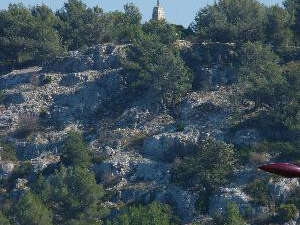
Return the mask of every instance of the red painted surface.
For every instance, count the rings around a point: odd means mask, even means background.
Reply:
[[[285,177],[289,178],[293,178],[300,177],[300,167],[294,164],[290,163],[270,163],[272,164],[268,164],[260,166],[259,169],[275,174]]]

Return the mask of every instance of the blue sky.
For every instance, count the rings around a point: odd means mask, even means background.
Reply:
[[[161,5],[165,8],[167,19],[170,23],[181,24],[187,26],[192,22],[195,15],[198,10],[208,4],[212,4],[215,0],[161,0]],[[142,12],[144,20],[148,20],[151,16],[153,7],[156,3],[156,0],[82,0],[89,6],[93,6],[98,5],[102,7],[105,11],[118,10],[122,10],[124,3],[132,2],[138,6]],[[27,6],[31,6],[44,3],[53,9],[56,10],[62,7],[64,2],[63,0],[1,0],[0,9],[4,9],[8,7],[9,3],[15,3],[22,2]],[[261,0],[261,2],[268,5],[273,4],[281,4],[282,0]]]

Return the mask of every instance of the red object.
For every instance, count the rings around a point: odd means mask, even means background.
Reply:
[[[275,174],[288,178],[295,178],[300,177],[300,167],[294,164],[290,163],[273,163],[269,164],[263,165],[257,168]]]

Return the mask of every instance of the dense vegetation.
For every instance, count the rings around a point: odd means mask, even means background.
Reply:
[[[210,194],[229,182],[231,173],[237,164],[259,161],[264,153],[274,154],[279,159],[300,159],[300,143],[298,138],[300,126],[300,3],[296,0],[285,0],[284,7],[274,6],[267,7],[254,0],[224,0],[199,10],[194,20],[188,29],[162,21],[149,21],[142,24],[142,15],[134,4],[126,4],[123,11],[105,12],[99,7],[90,8],[79,0],[68,0],[62,9],[54,12],[45,5],[28,8],[21,4],[11,4],[8,9],[0,11],[0,72],[32,65],[41,65],[51,59],[65,54],[69,51],[81,49],[101,43],[127,44],[127,57],[122,62],[122,74],[126,81],[129,96],[150,97],[165,109],[174,110],[184,95],[190,91],[195,91],[215,89],[217,84],[232,85],[235,92],[232,101],[239,105],[232,120],[232,130],[244,127],[249,128],[256,127],[266,134],[265,140],[255,146],[233,146],[225,143],[209,140],[205,143],[197,143],[191,152],[172,161],[172,179],[175,184],[198,191],[199,198],[197,202],[199,211],[206,213]],[[32,168],[25,162],[19,165],[8,180],[1,180],[1,187],[11,191],[18,178],[28,178],[31,182],[29,191],[17,198],[5,197],[0,208],[0,224],[48,225],[53,224],[63,225],[106,224],[118,225],[141,224],[165,225],[179,223],[170,206],[153,202],[147,205],[134,205],[121,207],[120,213],[113,218],[109,216],[109,210],[102,205],[106,194],[104,188],[98,183],[92,168],[93,156],[84,142],[84,138],[79,133],[71,132],[66,139],[62,148],[62,161],[52,170],[32,176]],[[253,203],[266,206],[270,203],[265,180],[259,179],[249,183],[245,190],[253,199]],[[296,211],[300,206],[300,199],[296,195],[288,200],[289,204],[276,206],[278,217],[282,222],[295,218]],[[231,203],[220,223],[228,225],[241,225],[245,223],[237,207]],[[18,161],[14,146],[0,141],[2,161]],[[25,122],[34,119],[25,117],[19,131],[25,138],[37,129],[37,125],[29,129]],[[190,50],[180,48],[177,41],[181,39],[192,42],[196,47]],[[215,78],[210,77],[209,69],[220,69],[219,77]],[[0,91],[0,103],[5,100],[4,94]],[[178,131],[184,131],[184,126],[178,123]],[[207,43],[199,47],[202,42]]]

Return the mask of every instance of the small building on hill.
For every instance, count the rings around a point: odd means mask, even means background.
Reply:
[[[157,5],[155,6],[153,10],[152,19],[157,21],[161,20],[165,20],[165,13],[163,8],[161,7],[160,2],[161,1],[157,0]]]

